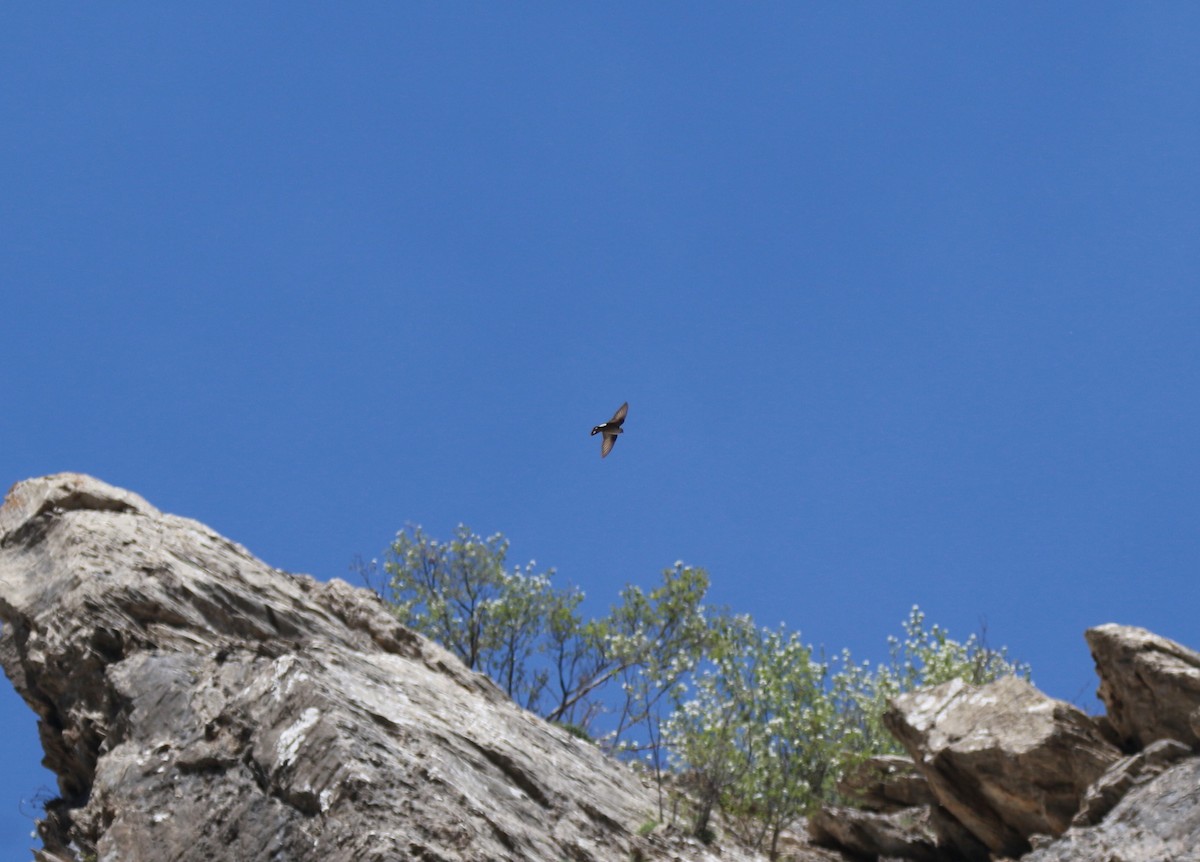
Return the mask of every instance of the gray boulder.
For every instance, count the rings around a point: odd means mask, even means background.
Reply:
[[[1022,862],[1169,862],[1200,862],[1200,758],[1192,757],[1167,769],[1148,782],[1135,787],[1122,800],[1098,825],[1073,827],[1060,837],[1041,846],[1023,858]]]
[[[1069,704],[1048,697],[1020,678],[1009,677],[979,688],[958,680],[895,698],[884,718],[886,726],[907,749],[925,776],[938,802],[995,854],[1017,856],[1030,849],[1029,837],[1038,834],[1060,835],[1068,827],[1088,786],[1121,756],[1119,751],[1103,739],[1086,715]]]
[[[1085,635],[1101,680],[1098,695],[1105,704],[1109,719],[1128,751],[1137,751],[1160,739],[1174,739],[1194,748],[1200,743],[1195,715],[1200,707],[1200,654],[1175,642],[1137,627],[1106,624],[1088,630]]]
[[[836,806],[824,806],[811,817],[808,824],[809,836],[815,844],[848,852],[856,858],[898,858],[915,860],[919,862],[987,862],[989,855],[987,849],[941,808],[934,805],[922,805],[885,812],[875,812]]]
[[[843,850],[857,857],[894,857],[924,861],[987,860],[987,849],[947,812],[938,805],[924,776],[909,757],[886,755],[869,758],[841,778],[837,786],[838,795],[853,802],[854,807],[823,805],[809,820],[808,833],[814,844]]]
[[[838,796],[852,801],[855,806],[870,811],[888,813],[915,806],[930,804],[935,800],[926,780],[911,758],[892,755],[870,757],[858,765],[839,780],[837,786]]]
[[[1136,786],[1147,783],[1174,763],[1189,756],[1191,750],[1176,740],[1157,740],[1142,751],[1118,761],[1102,776],[1090,786],[1081,804],[1080,809],[1072,820],[1072,826],[1095,825]]]

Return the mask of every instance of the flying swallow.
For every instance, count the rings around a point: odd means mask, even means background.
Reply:
[[[622,425],[628,411],[628,403],[626,402],[618,409],[610,420],[594,427],[591,432],[592,437],[598,433],[603,434],[601,453],[602,458],[609,454],[618,436],[623,433]]]

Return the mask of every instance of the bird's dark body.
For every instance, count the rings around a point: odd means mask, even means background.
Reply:
[[[622,426],[628,411],[628,405],[626,401],[616,412],[610,420],[594,427],[591,432],[592,437],[599,433],[603,435],[601,454],[602,458],[609,454],[618,436],[624,432]]]

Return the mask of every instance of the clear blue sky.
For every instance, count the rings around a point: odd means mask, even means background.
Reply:
[[[1034,666],[1034,680],[1050,694],[1090,706],[1095,682],[1082,631],[1108,621],[1140,625],[1200,648],[1200,5],[1154,4],[226,4],[7,5],[0,9],[0,360],[0,484],[62,470],[86,471],[212,526],[284,569],[345,578],[354,555],[376,556],[407,521],[447,538],[458,521],[511,538],[513,563],[535,559],[584,588],[599,613],[628,581],[650,586],[677,558],[710,570],[713,601],[801,630],[806,640],[878,660],[914,602],[960,638],[980,628]],[[8,690],[0,698],[6,770],[0,800],[0,851],[23,859],[31,825],[17,807],[53,780],[41,768],[32,713]],[[628,399],[627,432],[604,462],[588,430]]]

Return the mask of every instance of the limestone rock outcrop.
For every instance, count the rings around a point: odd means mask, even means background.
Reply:
[[[1105,704],[1109,720],[1128,750],[1137,751],[1160,739],[1174,739],[1194,748],[1200,745],[1196,721],[1197,712],[1200,708],[1200,654],[1175,642],[1137,627],[1108,624],[1089,629],[1085,635],[1101,680],[1098,696]]]
[[[1119,760],[1103,775],[1090,786],[1072,822],[1072,826],[1087,826],[1099,823],[1134,787],[1147,783],[1175,763],[1190,756],[1191,752],[1187,747],[1175,740],[1157,740],[1142,751]]]
[[[836,790],[841,797],[851,800],[857,807],[870,811],[888,813],[911,807],[930,804],[935,801],[927,781],[909,757],[891,755],[872,757],[867,759],[839,780]]]
[[[1166,770],[1147,783],[1134,787],[1100,823],[1094,826],[1072,828],[1056,840],[1049,842],[1023,857],[1022,862],[1170,862],[1200,862],[1200,757],[1191,757]]]
[[[1093,722],[1079,709],[1045,695],[1021,678],[1011,676],[978,688],[959,680],[897,697],[884,717],[885,725],[907,749],[928,781],[938,802],[996,855],[1018,856],[1030,848],[1030,837],[1036,834],[1059,835],[1067,829],[1089,785],[1120,757],[1120,752],[1101,737]]]
[[[488,678],[468,671],[454,656],[398,625],[374,595],[336,580],[326,583],[276,570],[196,521],[161,513],[142,498],[85,476],[66,473],[14,485],[0,514],[0,664],[38,717],[46,765],[59,775],[60,798],[50,803],[40,827],[44,860],[131,862],[251,860],[390,862],[394,860],[611,860],[679,858],[737,860],[759,859],[733,845],[719,848],[638,832],[658,811],[655,796],[633,773],[592,746],[516,707]]]
[[[933,798],[900,808],[906,798],[915,803],[924,794],[903,760],[879,758],[847,777],[839,789],[871,810],[849,810],[828,805],[810,819],[809,832],[814,841],[867,859],[956,860],[1021,860],[1025,862],[1200,862],[1200,759],[1194,746],[1165,735],[1195,729],[1198,714],[1192,707],[1191,651],[1139,629],[1110,625],[1088,631],[1110,714],[1095,719],[1046,696],[1018,678],[1009,678],[978,688],[956,681],[895,698],[884,722],[908,749]],[[1118,744],[1134,752],[1122,758]]]
[[[854,858],[901,858],[924,862],[989,862],[988,849],[937,805],[919,805],[883,813],[836,806],[824,806],[809,819],[808,833],[813,843],[849,852]]]
[[[812,843],[845,851],[859,858],[893,857],[928,862],[988,862],[988,849],[937,802],[928,782],[911,758],[899,756],[871,757],[842,777],[837,786],[838,796],[852,802],[855,807],[824,805],[808,821],[808,833]]]

